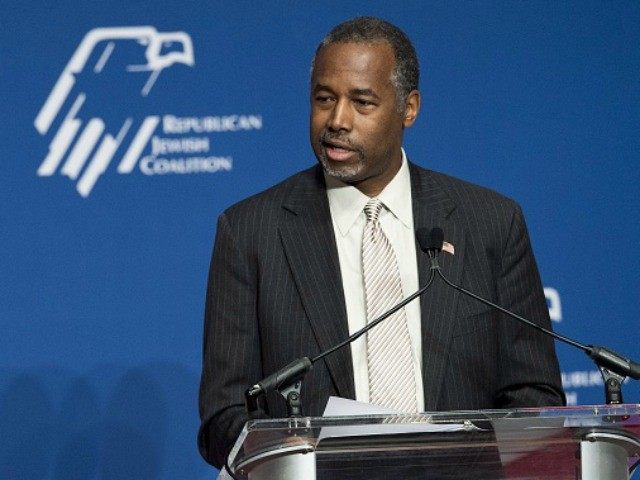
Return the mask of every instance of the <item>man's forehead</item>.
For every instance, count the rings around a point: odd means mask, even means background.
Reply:
[[[370,55],[377,58],[384,59],[390,59],[395,62],[393,49],[390,43],[385,40],[377,40],[373,41],[365,41],[333,42],[322,46],[318,51],[316,58],[316,63],[319,59],[328,60],[343,60],[349,56],[359,56]]]
[[[389,43],[385,41],[379,42],[344,42],[327,44],[320,49],[315,60],[313,75],[314,83],[328,76],[333,76],[337,74],[350,74],[374,78],[379,77],[387,81],[395,65],[395,60],[392,49]]]

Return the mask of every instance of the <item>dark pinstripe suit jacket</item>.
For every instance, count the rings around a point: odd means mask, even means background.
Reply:
[[[246,421],[243,392],[249,386],[298,357],[315,355],[349,336],[339,263],[322,171],[318,165],[226,210],[219,218],[207,292],[200,402],[201,424],[198,444],[205,459],[218,467]],[[421,299],[425,410],[483,409],[563,404],[564,399],[553,341],[498,314],[437,281]],[[492,191],[410,164],[414,222],[416,228],[439,226],[445,231],[445,240],[455,245],[455,255],[442,254],[440,264],[447,278],[550,329],[548,311],[521,210],[516,203]],[[305,415],[320,415],[330,394],[354,399],[353,373],[349,348],[344,348],[316,364],[303,383],[302,397]],[[276,396],[267,397],[269,416],[285,416],[284,401]],[[425,283],[429,272],[427,257],[418,248],[417,260],[421,285]]]

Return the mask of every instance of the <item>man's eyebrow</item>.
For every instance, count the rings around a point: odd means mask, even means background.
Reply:
[[[349,90],[349,94],[353,96],[365,96],[374,98],[379,100],[380,98],[373,89],[367,88],[356,88]],[[333,92],[333,88],[323,84],[319,83],[314,86],[313,92],[316,92],[324,90],[326,91]]]
[[[363,89],[352,89],[350,90],[350,94],[356,96],[363,96],[372,97],[376,99],[377,99],[381,98],[374,92],[374,90],[367,88]]]
[[[332,90],[329,86],[322,84],[319,83],[315,85],[313,89],[314,92],[322,90],[332,91]]]

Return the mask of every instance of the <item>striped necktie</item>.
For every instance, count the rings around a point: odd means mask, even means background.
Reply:
[[[416,386],[411,344],[405,310],[403,308],[382,322],[367,333],[367,357],[369,377],[370,402],[402,412],[417,412]],[[381,201],[373,197],[365,207],[366,223],[364,231],[362,250],[362,261],[367,317],[367,322],[370,322],[401,301],[403,297],[401,281],[395,253],[388,239],[382,230],[378,219],[382,206]]]

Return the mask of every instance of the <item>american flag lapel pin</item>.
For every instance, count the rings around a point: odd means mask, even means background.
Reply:
[[[455,250],[454,245],[448,242],[444,241],[443,243],[442,250],[443,251],[453,255],[455,254]]]

